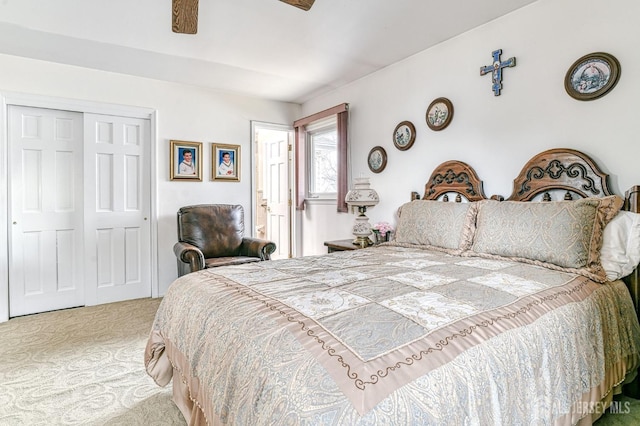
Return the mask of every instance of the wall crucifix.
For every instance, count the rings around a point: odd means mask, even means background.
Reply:
[[[503,50],[499,49],[492,52],[493,58],[493,65],[483,66],[480,69],[480,75],[482,76],[489,73],[492,73],[492,89],[495,96],[499,96],[502,85],[501,83],[502,79],[502,68],[509,67],[514,67],[516,64],[516,58],[512,57],[505,61],[500,61],[500,56]]]

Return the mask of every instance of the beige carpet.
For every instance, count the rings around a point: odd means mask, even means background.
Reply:
[[[0,425],[185,425],[184,419],[171,400],[171,386],[159,388],[144,370],[143,355],[147,337],[160,299],[141,299],[131,301],[51,312],[16,318],[0,325]]]
[[[142,352],[160,299],[141,299],[132,301],[52,312],[16,318],[0,325],[0,425],[127,425],[185,425],[184,419],[171,400],[171,384],[166,388],[159,388],[145,372]],[[624,398],[618,406],[619,413],[608,413],[596,423],[597,426],[640,425],[640,401]]]

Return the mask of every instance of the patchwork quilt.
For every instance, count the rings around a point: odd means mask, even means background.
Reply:
[[[640,328],[627,288],[621,281],[599,284],[581,276],[516,262],[450,255],[413,246],[388,243],[366,249],[210,269],[181,277],[171,285],[158,310],[145,353],[146,369],[159,385],[180,381],[180,391],[175,397],[187,420],[194,417],[210,424],[242,424],[387,425],[410,424],[575,424],[639,366]]]

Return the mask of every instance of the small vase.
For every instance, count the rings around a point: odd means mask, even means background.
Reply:
[[[373,234],[373,241],[376,245],[382,242],[382,238],[383,238],[379,230],[372,230]]]
[[[391,241],[391,235],[392,235],[391,231],[387,231],[387,232],[383,234],[378,230],[372,230],[373,234],[374,244],[379,244],[385,242]]]

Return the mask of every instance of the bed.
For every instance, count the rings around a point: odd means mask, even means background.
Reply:
[[[146,372],[162,387],[173,381],[174,400],[189,424],[291,425],[506,424],[592,424],[626,383],[633,387],[640,362],[640,328],[637,317],[640,214],[620,211],[638,211],[638,187],[631,188],[624,198],[611,194],[607,175],[583,152],[556,148],[534,156],[516,177],[510,197],[485,197],[481,181],[473,169],[461,161],[448,161],[435,169],[425,187],[424,197],[401,206],[394,240],[367,249],[225,267],[184,275],[172,284],[158,309],[145,352]]]

